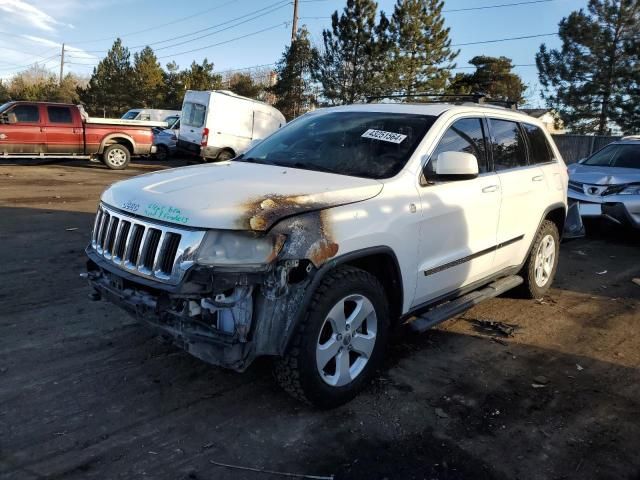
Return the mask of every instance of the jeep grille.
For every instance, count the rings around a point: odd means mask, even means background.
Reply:
[[[127,215],[100,204],[95,220],[90,247],[104,259],[126,271],[143,277],[171,284],[179,283],[187,269],[193,264],[192,255],[204,236],[205,232],[183,229],[151,222]]]

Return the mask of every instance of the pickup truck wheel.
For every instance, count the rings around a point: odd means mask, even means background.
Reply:
[[[124,146],[119,144],[108,145],[104,150],[102,158],[105,164],[108,168],[117,170],[124,169],[129,164],[130,158],[130,153],[128,149]]]
[[[560,239],[557,227],[552,221],[545,220],[540,227],[535,238],[528,258],[521,272],[524,282],[520,289],[526,297],[534,299],[542,298],[547,293],[550,288],[556,273],[558,264]]]
[[[284,357],[276,361],[274,372],[278,383],[293,397],[320,408],[334,408],[351,400],[363,387],[379,366],[386,346],[389,320],[388,305],[384,289],[376,277],[362,270],[351,267],[338,267],[324,278],[314,294],[306,315],[299,325],[288,351]]]

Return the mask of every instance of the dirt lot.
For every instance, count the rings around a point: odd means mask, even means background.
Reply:
[[[109,171],[98,164],[69,161],[0,166],[0,479],[96,479],[139,478],[166,479],[275,479],[284,477],[215,466],[212,461],[248,467],[348,479],[640,479],[640,287],[630,280],[640,276],[640,236],[607,227],[584,239],[563,244],[559,276],[550,296],[541,302],[504,298],[494,299],[421,336],[399,331],[390,348],[389,358],[379,378],[352,403],[330,412],[312,411],[289,398],[271,381],[269,361],[260,361],[242,375],[211,367],[159,341],[146,329],[108,303],[89,301],[87,285],[77,276],[84,268],[84,251],[100,191],[114,181],[159,168],[152,162],[137,163],[124,172]],[[514,327],[513,336],[507,337],[477,320],[501,321]]]

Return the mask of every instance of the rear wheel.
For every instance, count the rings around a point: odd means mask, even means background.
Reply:
[[[540,227],[535,238],[528,258],[521,273],[524,279],[524,283],[521,287],[521,291],[529,298],[541,298],[547,293],[551,286],[557,270],[558,262],[560,240],[557,226],[549,220],[545,220]]]
[[[288,353],[275,364],[275,376],[281,386],[294,397],[321,408],[332,408],[347,402],[356,396],[376,370],[382,360],[386,344],[389,319],[388,304],[383,287],[377,279],[367,272],[351,267],[339,267],[325,277],[315,293],[305,318],[298,327]]]
[[[113,144],[105,147],[102,157],[103,161],[108,168],[118,170],[126,168],[130,161],[130,153],[128,149],[124,146],[119,144]]]
[[[233,152],[229,150],[222,150],[218,155],[216,158],[216,161],[226,161],[230,160],[235,157],[234,156]]]

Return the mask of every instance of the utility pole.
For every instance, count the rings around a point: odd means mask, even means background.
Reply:
[[[65,45],[63,42],[61,52],[60,75],[59,80],[60,85],[62,85],[63,79],[64,60],[65,50]]]
[[[298,8],[299,0],[294,0],[294,7],[293,14],[292,29],[291,40],[292,44],[295,41],[297,34],[298,10]]]

